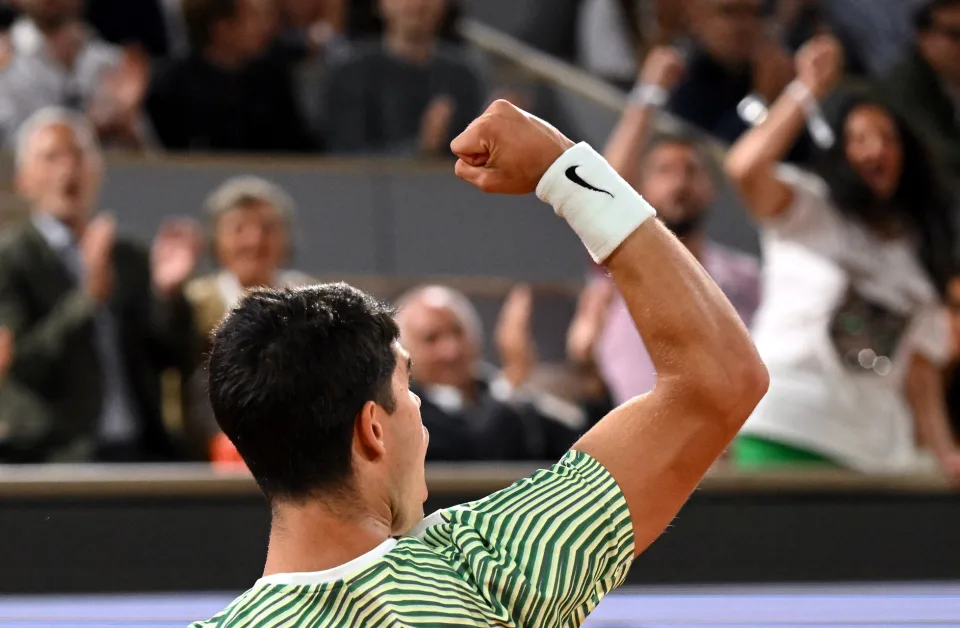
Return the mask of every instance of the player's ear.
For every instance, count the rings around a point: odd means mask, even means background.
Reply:
[[[354,420],[354,449],[363,459],[374,461],[383,457],[386,452],[386,448],[384,427],[381,420],[384,414],[376,403],[372,401],[367,401]]]

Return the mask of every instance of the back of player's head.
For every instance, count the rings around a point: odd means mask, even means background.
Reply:
[[[394,345],[399,333],[390,308],[351,286],[341,283],[290,289],[261,289],[246,296],[215,330],[209,362],[209,395],[218,424],[240,453],[263,492],[271,500],[301,501],[308,497],[347,488],[351,479],[351,451],[355,417],[367,401],[374,401],[391,413],[395,405],[390,383],[396,363]]]

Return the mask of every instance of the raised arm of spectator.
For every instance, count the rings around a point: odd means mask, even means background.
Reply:
[[[633,529],[635,553],[640,553],[663,531],[748,417],[767,389],[767,373],[736,311],[692,255],[659,221],[649,219],[655,213],[590,147],[574,144],[556,129],[502,101],[497,101],[452,144],[458,158],[456,174],[485,191],[520,194],[534,190],[571,224],[596,260],[605,264],[620,289],[657,369],[659,379],[653,392],[619,407],[593,427],[573,448],[590,455],[612,475],[625,499]]]
[[[947,411],[942,369],[922,354],[915,354],[910,365],[906,382],[906,394],[920,440],[939,461],[941,469],[955,481],[960,481],[960,448],[954,436]]]
[[[627,105],[618,124],[609,138],[604,151],[604,156],[610,164],[625,180],[636,188],[638,181],[639,159],[644,145],[648,138],[657,114],[666,102],[670,91],[681,77],[684,70],[683,58],[678,50],[670,47],[657,47],[649,53],[642,67],[637,86],[630,94]]]
[[[789,207],[793,199],[792,189],[777,178],[775,171],[778,164],[787,154],[805,127],[804,99],[822,100],[836,85],[842,76],[843,50],[833,36],[820,36],[810,41],[797,53],[796,60],[798,79],[773,103],[764,122],[744,134],[729,150],[724,163],[725,171],[746,201],[747,208],[755,218],[761,220],[778,216]]]

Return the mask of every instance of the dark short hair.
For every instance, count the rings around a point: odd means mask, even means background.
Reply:
[[[349,488],[351,477],[351,448],[355,418],[367,401],[374,401],[390,413],[396,408],[390,380],[396,366],[395,342],[400,335],[390,307],[344,282],[291,289],[259,289],[244,297],[214,331],[208,365],[210,399],[218,425],[235,446],[269,501],[296,501]]]
[[[913,13],[913,21],[915,29],[919,31],[926,31],[933,27],[933,15],[939,9],[947,7],[960,5],[960,0],[924,0],[918,3]]]
[[[182,10],[184,23],[186,27],[188,38],[192,48],[199,52],[210,42],[212,28],[218,21],[231,19],[236,16],[240,0],[182,0]]]

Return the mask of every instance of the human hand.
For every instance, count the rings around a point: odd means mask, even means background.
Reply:
[[[654,85],[667,90],[673,89],[682,77],[685,71],[685,62],[679,50],[670,46],[661,46],[652,49],[647,55],[640,72],[639,80],[641,85]]]
[[[511,290],[501,310],[494,336],[500,357],[502,370],[506,378],[514,388],[522,386],[529,378],[534,366],[537,362],[536,349],[531,330],[532,306],[533,296],[529,286],[520,284]]]
[[[149,82],[150,68],[148,56],[139,47],[128,47],[124,49],[120,64],[105,73],[100,82],[99,89],[89,109],[88,114],[98,127],[108,131],[116,127],[125,127],[131,125],[131,120],[137,117],[146,94]]]
[[[448,96],[438,96],[431,101],[421,118],[420,133],[420,150],[425,153],[435,153],[439,151],[448,138],[455,109],[455,101]]]
[[[113,278],[112,249],[114,245],[116,229],[116,221],[111,215],[100,215],[91,220],[87,226],[80,241],[80,254],[84,269],[83,287],[94,301],[102,303],[108,299],[112,290]]]
[[[759,37],[754,53],[753,64],[753,91],[763,97],[768,103],[772,103],[786,87],[795,76],[794,61],[791,55],[778,42],[767,36]]]
[[[585,286],[579,297],[573,320],[567,331],[566,350],[568,361],[577,366],[589,365],[593,363],[593,356],[595,347],[601,335],[608,310],[615,293],[615,289],[612,281],[604,279],[592,281]]]
[[[842,47],[837,39],[831,35],[821,35],[812,39],[802,46],[795,56],[796,73],[798,77],[811,91],[818,99],[822,99],[832,91],[843,77],[843,70],[844,60]]]
[[[952,447],[941,452],[937,452],[937,457],[941,470],[949,479],[954,484],[960,485],[960,448],[956,447]]]
[[[151,274],[154,287],[162,297],[169,298],[176,292],[195,270],[203,242],[200,228],[193,221],[186,219],[173,219],[163,225],[154,241],[151,254]]]
[[[549,167],[574,143],[551,125],[503,100],[496,100],[451,143],[451,150],[458,158],[455,168],[456,175],[487,193],[526,194],[534,191]]]

